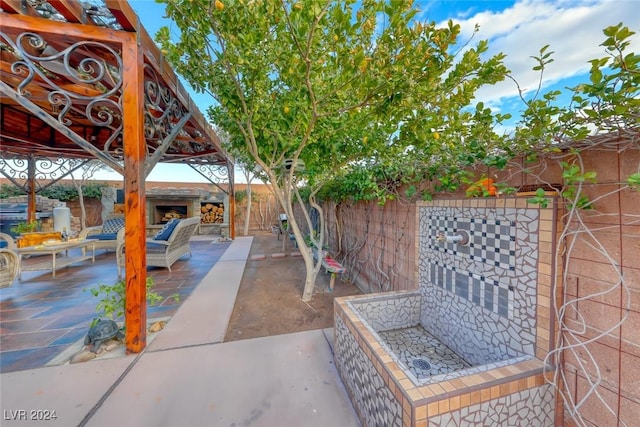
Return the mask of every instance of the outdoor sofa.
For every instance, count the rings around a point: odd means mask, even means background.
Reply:
[[[4,233],[0,233],[0,240],[3,244],[0,247],[0,288],[10,286],[19,273],[20,269],[20,258],[15,250],[17,248],[12,236]]]
[[[171,272],[171,266],[180,258],[185,255],[191,255],[191,250],[189,242],[191,237],[193,236],[200,224],[200,216],[182,219],[173,219],[166,223],[164,227],[152,238],[147,238],[146,243],[146,256],[147,266],[163,267],[168,268]],[[124,233],[119,233],[118,244],[116,251],[118,268],[118,277],[122,277],[122,271],[124,267],[125,261]]]

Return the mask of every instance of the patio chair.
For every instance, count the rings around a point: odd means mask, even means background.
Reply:
[[[118,245],[118,232],[124,229],[124,214],[120,213],[116,214],[111,214],[107,216],[102,225],[98,226],[88,227],[80,231],[78,238],[83,239],[96,239],[94,249],[116,250]]]
[[[191,250],[189,242],[191,237],[193,236],[200,224],[200,216],[182,219],[172,219],[152,238],[147,238],[146,243],[146,256],[147,266],[164,267],[171,271],[171,267],[178,259],[187,254],[191,256]],[[122,277],[121,273],[125,263],[124,233],[118,233],[119,242],[116,250],[118,269],[118,278]]]
[[[0,240],[4,241],[4,245],[0,249],[0,288],[10,286],[18,275],[20,270],[20,258],[16,251],[16,246],[15,242],[11,236],[4,233],[0,233]]]

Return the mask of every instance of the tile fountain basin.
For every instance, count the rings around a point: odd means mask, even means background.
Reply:
[[[533,355],[508,353],[500,360],[468,360],[442,341],[427,322],[430,316],[421,316],[422,308],[421,293],[417,291],[401,291],[335,299],[335,355],[337,367],[363,425],[407,426],[488,424],[495,425],[529,425],[552,426],[554,422],[554,388],[545,382],[545,365]]]

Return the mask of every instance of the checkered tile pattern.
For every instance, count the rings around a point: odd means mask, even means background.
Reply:
[[[507,221],[480,219],[470,218],[471,228],[470,258],[485,263],[506,269],[515,270],[515,223],[511,221]]]
[[[430,266],[430,280],[433,285],[454,293],[460,297],[484,308],[506,318],[512,319],[514,311],[514,289],[513,285],[489,278],[473,273],[465,271],[460,271],[454,267],[445,265],[439,262],[433,262]]]
[[[470,259],[505,269],[515,270],[515,225],[514,221],[470,218],[460,218],[431,215],[428,222],[429,238],[428,248],[453,255],[467,255]],[[452,235],[459,230],[464,230],[469,233],[470,241],[467,246],[452,243],[438,242],[435,237],[440,233],[447,235]]]

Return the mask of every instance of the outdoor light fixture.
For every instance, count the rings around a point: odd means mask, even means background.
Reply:
[[[298,158],[295,162],[293,159],[285,159],[282,164],[283,168],[288,171],[293,168],[298,171],[303,172],[305,169],[305,164],[303,160]]]

